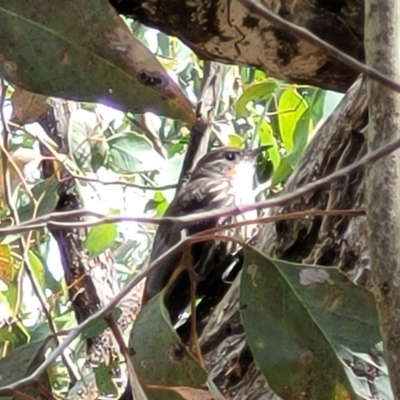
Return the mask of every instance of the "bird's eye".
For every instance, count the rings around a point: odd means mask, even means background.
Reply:
[[[236,157],[236,154],[232,152],[229,152],[225,153],[225,159],[229,161],[234,161]]]

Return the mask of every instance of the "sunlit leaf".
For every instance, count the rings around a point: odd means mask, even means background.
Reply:
[[[260,140],[260,145],[267,145],[272,146],[267,150],[268,154],[268,158],[272,161],[274,171],[276,171],[280,164],[281,158],[277,141],[273,133],[271,125],[264,120],[259,124],[259,128],[258,133]],[[259,121],[256,120],[258,124]]]
[[[29,258],[29,262],[32,269],[32,271],[36,279],[39,283],[42,290],[46,289],[45,288],[45,276],[44,267],[40,259],[35,253],[34,251],[30,250],[28,254]]]
[[[84,242],[84,246],[88,251],[90,258],[100,254],[106,250],[114,245],[117,235],[117,229],[116,224],[110,223],[96,226],[91,228]]]
[[[227,146],[240,148],[243,146],[244,142],[243,138],[240,136],[236,134],[233,133],[228,136],[228,143],[226,144]]]
[[[155,191],[153,199],[150,200],[146,206],[145,210],[155,210],[157,216],[163,216],[167,208],[169,203],[168,202],[164,196],[160,191]]]
[[[283,142],[288,153],[292,152],[296,126],[299,120],[303,115],[308,106],[304,99],[302,97],[293,87],[288,87],[281,95],[278,102],[278,118],[280,135]]]
[[[235,104],[236,118],[243,117],[250,115],[250,114],[246,107],[250,101],[258,101],[268,99],[275,91],[278,87],[277,81],[272,79],[264,79],[266,80],[258,81],[254,82],[244,88],[243,94],[238,98]]]
[[[163,164],[164,160],[154,149],[150,142],[144,137],[132,132],[116,135],[109,139],[110,153],[110,165],[114,171],[122,173],[128,173],[148,171],[152,171],[158,169]]]

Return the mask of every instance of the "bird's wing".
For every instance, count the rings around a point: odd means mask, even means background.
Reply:
[[[171,203],[164,216],[181,216],[214,209],[234,203],[227,193],[229,188],[227,181],[210,181],[204,178],[189,182],[184,191],[179,194]],[[164,224],[160,225],[155,236],[150,257],[150,261],[154,261],[169,249],[178,243],[181,239],[184,230],[186,235],[191,235],[214,227],[217,222],[216,218],[210,220],[186,223]],[[145,295],[148,299],[152,297],[164,288],[172,274],[179,265],[182,254],[181,252],[164,261],[155,271],[149,274],[146,281]]]

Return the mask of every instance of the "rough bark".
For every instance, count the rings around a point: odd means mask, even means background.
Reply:
[[[398,152],[380,160],[369,168],[366,178],[366,207],[371,258],[373,290],[376,299],[386,358],[388,365],[392,388],[396,399],[400,399],[400,337],[399,333],[400,317],[400,208],[400,158]],[[397,1],[368,0],[366,4],[366,35],[365,46],[368,65],[385,74],[396,82],[400,80],[399,62],[400,58],[400,32],[399,25],[400,7]],[[392,91],[373,81],[368,81],[369,110],[370,120],[368,132],[368,149],[372,150],[400,137],[400,94]]]
[[[366,243],[366,217],[351,218],[347,217],[317,217],[306,219],[289,220],[262,226],[257,246],[270,256],[289,261],[323,265],[337,265],[354,280],[365,285],[369,285],[369,255]],[[246,342],[238,307],[238,278],[225,297],[212,314],[201,336],[202,348],[205,355],[205,361],[213,379],[222,389],[227,399],[276,399],[254,362]],[[366,125],[366,92],[364,84],[358,83],[348,92],[336,110],[316,134],[285,187],[285,192],[289,192],[314,180],[323,177],[344,166],[349,164],[362,157],[366,153],[365,137],[360,131]],[[337,209],[360,208],[364,206],[364,171],[359,171],[326,188],[319,190],[292,203],[287,207],[268,210],[267,214],[272,215],[315,208],[324,210]]]
[[[237,0],[227,0],[109,0],[119,13],[131,16],[143,24],[156,28],[169,35],[176,36],[189,46],[200,58],[238,65],[253,66],[264,70],[274,77],[292,82],[309,84],[329,89],[344,91],[353,83],[357,76],[356,72],[318,50],[307,42],[298,39],[287,31],[253,15]],[[364,1],[360,0],[325,1],[319,0],[262,0],[267,7],[284,18],[305,28],[359,60],[363,60]]]

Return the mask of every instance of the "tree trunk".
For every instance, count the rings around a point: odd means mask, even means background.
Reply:
[[[399,312],[400,306],[399,278],[400,274],[400,175],[400,158],[398,152],[381,159],[369,167],[366,179],[366,207],[371,258],[373,290],[375,296],[380,322],[381,333],[393,391],[396,399],[400,399],[400,338],[399,334],[400,316]],[[394,81],[399,81],[400,75],[399,67],[400,51],[399,6],[398,2],[377,0],[366,0],[366,35],[365,46],[368,65],[383,73]],[[377,82],[368,80],[369,111],[370,119],[368,133],[368,150],[372,151],[400,137],[400,94],[383,86]]]

